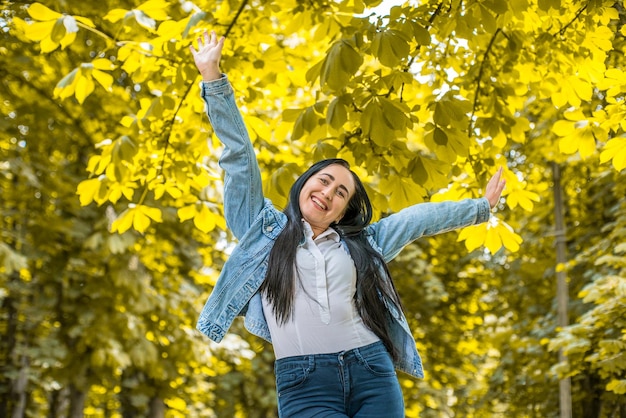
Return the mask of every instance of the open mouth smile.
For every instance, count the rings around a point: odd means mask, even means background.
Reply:
[[[326,211],[328,208],[323,202],[316,197],[312,196],[314,197],[311,197],[312,202],[322,210]]]

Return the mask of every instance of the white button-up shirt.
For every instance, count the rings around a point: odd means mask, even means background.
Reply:
[[[272,306],[263,298],[263,309],[270,331],[275,352],[277,358],[308,354],[332,353],[359,347],[378,341],[378,337],[365,326],[354,305],[353,299],[356,289],[356,271],[353,260],[343,247],[338,233],[330,228],[315,238],[309,224],[303,220],[306,236],[304,244],[298,247],[296,255],[296,283],[293,315],[287,323],[279,326],[272,312]]]

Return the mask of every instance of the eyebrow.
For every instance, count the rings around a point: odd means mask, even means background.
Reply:
[[[350,193],[346,186],[342,184],[341,184],[337,187],[342,189],[346,192],[347,196],[350,196]],[[320,173],[320,175],[323,175],[328,177],[333,181],[335,181],[336,180],[334,176],[328,173]]]

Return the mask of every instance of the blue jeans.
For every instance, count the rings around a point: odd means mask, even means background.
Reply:
[[[276,385],[280,418],[337,418],[341,417],[366,418],[404,418],[404,401],[391,358],[381,341],[363,347],[337,353],[288,357],[276,360],[275,365]]]

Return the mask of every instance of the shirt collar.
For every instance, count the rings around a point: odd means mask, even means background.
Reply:
[[[325,237],[336,242],[340,242],[340,237],[337,231],[330,227],[316,237],[315,240],[317,240]],[[306,220],[302,219],[302,223],[304,228],[305,234],[305,238],[308,239],[313,237],[313,231],[310,225]]]

